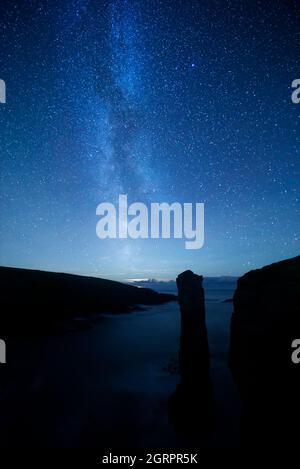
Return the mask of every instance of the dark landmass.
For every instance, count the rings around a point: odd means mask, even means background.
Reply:
[[[86,316],[95,313],[117,313],[138,309],[138,305],[154,305],[178,299],[175,295],[158,293],[150,289],[137,287],[110,280],[68,274],[4,267],[0,267],[0,285],[1,305],[0,326],[1,338],[7,333],[28,330],[32,332],[46,330],[57,321],[74,317],[75,315]]]
[[[234,297],[234,311],[232,316],[230,346],[230,366],[234,378],[239,390],[242,402],[242,445],[249,447],[270,447],[274,448],[291,447],[298,447],[300,414],[299,406],[300,386],[300,370],[299,365],[294,364],[291,359],[292,350],[291,345],[293,340],[300,337],[300,298],[299,294],[300,280],[300,256],[273,264],[257,270],[250,271],[238,280],[238,284]]]

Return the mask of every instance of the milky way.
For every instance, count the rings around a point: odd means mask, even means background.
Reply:
[[[1,260],[2,264],[122,278],[135,277],[173,277],[180,271],[190,268],[205,275],[238,275],[250,269],[299,253],[300,204],[299,199],[300,162],[299,129],[300,106],[291,102],[291,82],[299,77],[299,15],[296,1],[283,2],[263,1],[244,2],[180,0],[114,0],[4,1],[0,5],[2,27],[1,32],[0,78],[5,80],[7,88],[7,103],[0,106],[1,155]],[[129,202],[205,202],[205,246],[192,254],[183,249],[181,240],[99,240],[96,235],[96,206],[103,201],[115,202],[121,193],[128,194]]]

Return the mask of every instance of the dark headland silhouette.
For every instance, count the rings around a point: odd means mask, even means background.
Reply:
[[[166,302],[176,300],[176,296],[171,294],[163,294],[147,288],[140,288],[115,281],[98,278],[61,273],[5,267],[0,267],[0,293],[1,303],[0,330],[1,336],[11,332],[15,333],[28,331],[33,332],[46,331],[58,321],[76,316],[74,315],[86,316],[93,313],[101,313],[105,312],[112,313],[126,312],[137,308],[141,305],[155,305]]]
[[[300,281],[300,256],[269,265],[249,272],[239,279],[233,301],[233,312],[231,324],[229,363],[242,400],[242,444],[251,447],[284,447],[296,448],[299,444],[299,433],[300,411],[299,403],[300,389],[300,364],[294,364],[291,358],[292,350],[291,345],[294,339],[300,339],[300,299],[299,295]]]

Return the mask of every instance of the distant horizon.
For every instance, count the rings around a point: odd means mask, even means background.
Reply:
[[[99,278],[118,281],[128,283],[143,283],[150,282],[148,283],[171,282],[175,282],[178,275],[182,272],[186,270],[191,270],[195,273],[203,276],[205,280],[211,278],[220,279],[225,278],[232,279],[238,279],[249,271],[259,269],[267,265],[269,265],[286,260],[294,258],[299,256],[299,254],[288,258],[274,260],[266,264],[251,268],[247,270],[239,275],[229,274],[224,274],[208,275],[202,272],[198,269],[193,269],[188,267],[179,271],[175,273],[173,277],[157,277],[152,275],[145,277],[125,277],[114,275],[116,276],[107,275],[103,272],[95,274],[94,272],[80,271],[57,270],[55,269],[51,270],[40,266],[38,267],[28,267],[13,265],[0,265],[0,268],[3,267],[19,269],[39,271],[49,272],[53,273],[75,275],[95,278]]]

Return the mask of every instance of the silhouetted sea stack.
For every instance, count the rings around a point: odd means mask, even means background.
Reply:
[[[292,350],[291,345],[293,340],[300,337],[300,256],[273,264],[258,270],[250,271],[238,280],[238,285],[234,297],[234,309],[231,325],[230,354],[230,367],[240,393],[242,401],[242,444],[251,447],[291,447],[299,445],[299,431],[300,413],[299,409],[300,383],[300,365],[294,364],[291,359]]]
[[[205,317],[204,291],[202,286],[203,276],[198,276],[189,270],[182,273],[177,277],[178,299],[180,307],[181,317],[181,332],[180,341],[179,362],[181,381],[170,400],[170,416],[174,424],[183,430],[188,431],[204,431],[211,426],[213,418],[213,395],[210,374],[210,363],[209,350]]]

